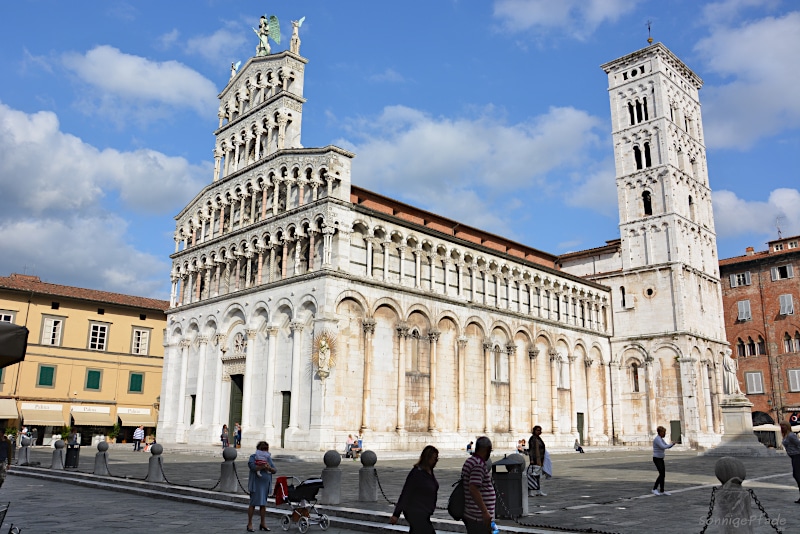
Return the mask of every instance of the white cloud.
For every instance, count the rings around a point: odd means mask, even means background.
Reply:
[[[780,3],[780,0],[726,0],[719,2],[713,2],[705,5],[702,10],[705,22],[710,25],[728,25],[741,15],[742,12],[750,8],[765,8],[769,9],[777,7]]]
[[[180,32],[176,27],[174,29],[158,37],[157,41],[161,49],[167,49],[172,47],[178,40],[180,36]]]
[[[616,175],[613,160],[604,161],[600,169],[579,180],[578,184],[571,190],[565,198],[565,203],[571,206],[585,208],[610,217],[614,217],[619,213],[616,180]]]
[[[592,33],[602,24],[607,21],[615,21],[619,16],[631,12],[638,0],[494,0],[494,16],[499,19],[505,28],[512,32],[531,30],[541,33],[562,32],[574,38],[582,40]]]
[[[177,61],[155,62],[139,56],[126,54],[110,46],[105,45],[96,47],[84,54],[68,53],[63,56],[63,65],[95,90],[96,94],[90,96],[85,110],[103,116],[122,110],[128,114],[158,116],[166,109],[186,108],[194,110],[203,117],[214,116],[218,105],[216,99],[217,89],[213,83],[196,71]]]
[[[768,239],[775,239],[777,235],[776,222],[779,222],[784,236],[800,234],[800,212],[797,208],[800,204],[800,189],[780,188],[772,191],[766,201],[750,201],[740,198],[733,192],[725,190],[716,191],[712,192],[712,198],[717,235],[721,238],[749,235],[768,236]]]
[[[559,170],[580,168],[588,160],[587,149],[598,143],[596,130],[603,123],[598,119],[575,108],[551,108],[548,113],[525,122],[509,124],[498,118],[497,110],[487,109],[483,116],[467,118],[436,118],[418,110],[402,106],[390,106],[379,117],[359,120],[352,126],[356,140],[340,142],[358,154],[353,166],[353,183],[403,199],[429,210],[490,231],[509,235],[508,221],[514,200],[524,194],[535,194],[537,198],[559,188],[561,184],[548,182],[549,173]]]
[[[378,74],[375,74],[369,77],[369,80],[375,82],[400,83],[404,82],[405,78],[399,73],[393,69],[389,68]]]
[[[748,148],[762,138],[800,127],[800,92],[792,89],[800,86],[800,70],[794,68],[800,49],[800,12],[794,12],[778,18],[768,17],[737,27],[716,26],[710,36],[698,42],[695,48],[704,60],[706,69],[732,80],[727,84],[704,88],[704,117],[707,145],[712,148]]]
[[[209,35],[201,35],[188,39],[185,47],[186,53],[200,55],[210,62],[219,64],[221,70],[225,70],[230,63],[242,58],[242,51],[248,40],[248,33],[240,24],[229,23],[224,27]],[[257,40],[254,34],[249,34],[252,38],[254,51]]]

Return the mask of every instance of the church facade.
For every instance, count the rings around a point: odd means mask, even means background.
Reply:
[[[726,348],[712,216],[697,92],[702,82],[660,43],[603,66],[609,74],[622,236],[604,247],[558,257],[379,195],[351,184],[352,154],[335,146],[303,148],[301,139],[305,61],[295,32],[290,50],[251,58],[221,92],[213,180],[178,214],[171,274],[173,291],[168,316],[158,438],[161,443],[218,444],[222,425],[241,423],[246,447],[264,438],[274,446],[314,450],[341,449],[348,434],[362,433],[368,449],[417,449],[426,444],[458,449],[477,435],[489,434],[498,447],[511,447],[536,424],[542,425],[548,445],[569,446],[577,439],[589,444],[646,443],[661,423],[694,446],[713,446],[720,438],[718,365]]]

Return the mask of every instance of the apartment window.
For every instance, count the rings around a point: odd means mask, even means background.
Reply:
[[[788,241],[787,248],[790,249],[794,249],[798,247],[798,241],[790,241],[789,243]]]
[[[38,369],[37,386],[40,387],[54,387],[54,382],[56,366],[46,365],[40,364]]]
[[[731,274],[729,278],[730,280],[730,287],[733,288],[746,285],[751,285],[751,275],[749,271],[745,272],[736,274]]]
[[[784,265],[784,266],[771,267],[771,277],[772,281],[793,278],[793,270],[792,265]]]
[[[144,374],[131,372],[129,376],[129,384],[128,393],[143,393],[143,382]]]
[[[787,331],[784,336],[784,349],[785,353],[800,352],[800,332],[796,332],[793,339]]]
[[[757,349],[756,344],[751,337],[748,337],[747,350],[747,356],[752,356],[757,354]]]
[[[101,388],[101,384],[102,372],[103,371],[99,370],[87,369],[85,389],[99,391]]]
[[[779,295],[780,307],[780,315],[794,315],[793,299],[793,295],[789,294]]]
[[[746,390],[746,394],[764,394],[763,385],[762,372],[745,372]]]
[[[800,391],[800,369],[791,369],[787,371],[789,382],[789,390],[792,392],[796,392]]]
[[[774,251],[781,251],[785,248],[784,247],[783,243],[777,243],[779,244],[775,244],[773,248]]]
[[[745,345],[742,339],[740,338],[739,338],[736,345],[737,349],[737,356],[740,357],[746,357],[746,352]]]
[[[50,317],[45,316],[43,319],[41,343],[44,345],[60,346],[62,333],[64,322],[64,318]]]
[[[131,351],[133,354],[144,355],[148,354],[150,331],[146,329],[134,328],[133,330],[132,343],[132,347]]]
[[[737,319],[740,321],[748,321],[752,319],[751,313],[750,302],[749,300],[737,301],[738,313]]]
[[[0,322],[4,322],[13,323],[15,318],[15,313],[11,311],[1,310],[0,311]]]
[[[89,342],[89,350],[105,351],[106,350],[108,334],[108,324],[98,323],[90,323]]]

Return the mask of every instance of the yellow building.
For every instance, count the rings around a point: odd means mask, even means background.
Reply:
[[[81,436],[81,444],[90,445],[120,422],[122,429],[119,438],[130,441],[135,427],[144,424],[148,435],[152,434],[157,420],[163,361],[163,332],[166,325],[165,309],[170,305],[165,301],[42,282],[37,276],[13,274],[0,278],[0,320],[25,326],[30,330],[25,361],[0,370],[0,428],[26,426],[30,432],[35,429],[39,444],[49,444],[54,434],[60,434],[63,426],[74,426]]]

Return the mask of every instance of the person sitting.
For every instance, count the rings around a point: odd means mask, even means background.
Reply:
[[[473,453],[473,446],[474,442],[472,441],[470,441],[467,445],[466,447],[466,451],[468,455],[472,455]]]
[[[517,453],[524,455],[526,455],[527,454],[526,443],[524,439],[522,439],[518,441],[517,446]]]
[[[354,453],[353,449],[355,442],[354,438],[353,438],[352,434],[349,434],[347,440],[346,439],[345,454],[345,458],[353,458]]]
[[[580,453],[584,453],[584,451],[578,439],[576,439],[574,445],[575,452],[576,451]]]

